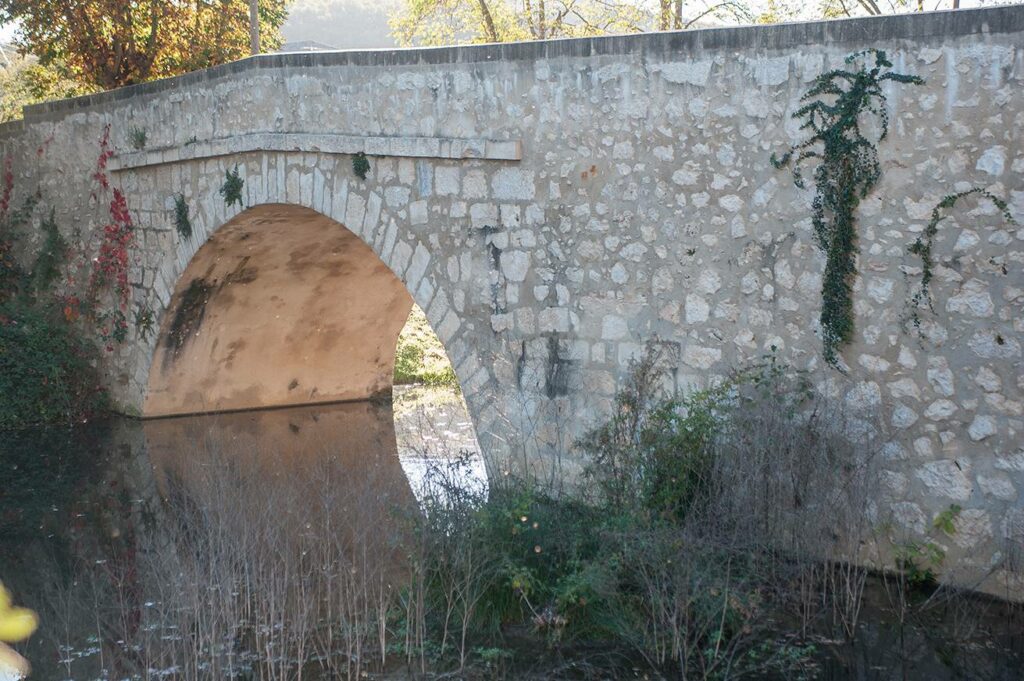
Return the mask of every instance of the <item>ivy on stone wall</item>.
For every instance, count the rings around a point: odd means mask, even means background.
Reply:
[[[179,194],[174,197],[175,205],[174,209],[175,215],[175,227],[177,232],[182,239],[188,239],[192,237],[193,230],[189,214],[189,209],[183,194]]]
[[[55,217],[55,209],[51,208],[49,215],[40,223],[40,228],[44,236],[42,245],[37,256],[35,266],[32,271],[32,288],[37,292],[42,292],[47,290],[57,281],[65,262],[69,249],[68,243],[60,233]]]
[[[38,189],[15,204],[13,164],[9,156],[4,162],[3,189],[0,195],[0,431],[48,422],[76,422],[103,408],[106,403],[96,368],[98,361],[96,349],[83,333],[67,304],[69,287],[74,284],[68,261],[72,246],[59,230],[54,208],[37,219],[36,214],[43,198]],[[38,243],[33,236],[36,232],[42,237]]]
[[[854,329],[852,287],[856,274],[857,238],[855,210],[877,184],[882,172],[875,144],[885,139],[888,129],[887,101],[881,85],[886,81],[917,85],[925,82],[919,77],[888,71],[892,66],[884,51],[870,49],[849,55],[844,62],[848,65],[860,64],[858,69],[835,69],[819,75],[801,99],[804,104],[792,117],[803,121],[800,129],[811,132],[807,139],[793,146],[780,157],[772,153],[771,162],[777,169],[790,165],[796,186],[804,188],[803,164],[810,161],[818,162],[814,170],[815,195],[812,205],[812,218],[816,240],[826,257],[822,286],[822,307],[820,319],[825,360],[832,366],[838,366],[837,348],[851,339]],[[881,128],[877,140],[873,142],[861,131],[861,116],[866,113],[874,114]]]
[[[920,257],[922,262],[921,279],[909,300],[910,316],[913,325],[920,331],[921,322],[920,311],[922,307],[933,310],[930,285],[934,275],[934,266],[933,245],[940,223],[948,217],[948,213],[960,200],[973,195],[987,199],[993,203],[1008,223],[1016,224],[1006,202],[983,188],[976,187],[968,190],[944,196],[932,210],[929,222],[925,228],[908,248],[909,252]]]
[[[237,203],[240,208],[244,207],[242,197],[242,189],[244,185],[244,180],[240,177],[239,168],[237,165],[232,169],[226,169],[225,180],[219,191],[224,200],[228,208]]]
[[[361,180],[365,180],[370,169],[370,165],[367,157],[364,152],[359,152],[353,156],[352,162],[354,174]]]

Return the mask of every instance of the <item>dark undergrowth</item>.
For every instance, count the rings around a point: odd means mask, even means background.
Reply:
[[[869,672],[882,679],[912,659],[909,641],[919,641],[923,630],[938,640],[955,640],[980,621],[966,614],[953,624],[935,614],[959,609],[960,595],[915,580],[919,564],[876,574],[851,562],[878,528],[868,526],[868,497],[874,483],[873,441],[865,435],[852,442],[846,416],[812,392],[804,377],[777,364],[772,357],[735,373],[719,385],[684,397],[664,395],[659,356],[651,353],[634,367],[633,378],[618,396],[613,416],[577,443],[589,462],[582,485],[567,495],[512,477],[494,482],[488,494],[463,490],[457,461],[435,473],[425,513],[412,534],[420,542],[410,554],[412,573],[396,625],[402,634],[396,646],[415,671],[428,676],[446,673],[468,678],[607,678],[762,679],[843,678]],[[975,678],[1011,678],[1012,662],[983,669],[965,648],[945,645],[943,666]],[[905,650],[886,650],[872,669],[862,656],[864,640],[877,641],[878,631],[866,633],[863,618],[887,628]]]
[[[27,258],[16,253],[18,242],[32,226],[37,200],[33,198],[17,211],[3,211],[0,215],[0,430],[50,423],[72,423],[79,422],[104,408],[107,402],[95,367],[98,357],[95,346],[84,338],[80,328],[70,319],[54,289],[63,272],[68,248],[51,214],[37,223],[43,238],[33,257]]]

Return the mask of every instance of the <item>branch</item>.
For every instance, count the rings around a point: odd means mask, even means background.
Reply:
[[[477,0],[478,5],[484,22],[485,32],[487,33],[488,41],[494,43],[500,42],[499,40],[492,15],[487,5],[486,0]]]
[[[688,29],[695,23],[706,16],[721,9],[728,8],[732,9],[734,16],[742,18],[747,16],[747,10],[742,4],[728,0],[726,1],[710,7],[682,25],[682,29]]]

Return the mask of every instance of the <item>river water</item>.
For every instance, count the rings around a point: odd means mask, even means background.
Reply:
[[[485,492],[486,476],[473,429],[460,394],[447,389],[397,388],[394,403],[361,402],[140,421],[116,417],[71,429],[51,428],[2,434],[0,443],[0,578],[21,603],[39,612],[42,627],[23,649],[34,666],[33,679],[80,681],[111,678],[205,677],[209,670],[187,668],[195,632],[179,632],[177,610],[192,610],[188,626],[195,627],[216,599],[195,591],[219,589],[224,574],[238,575],[216,561],[245,562],[267,572],[255,579],[299,579],[280,558],[303,542],[298,555],[346,555],[353,566],[331,566],[332,579],[345,570],[385,575],[396,538],[403,531],[434,465],[457,460],[458,485]],[[203,575],[179,556],[184,545],[215,557],[202,562]],[[270,634],[261,644],[283,649],[289,644]],[[285,679],[286,662],[277,669]]]
[[[414,606],[398,591],[410,582],[404,568],[409,526],[438,477],[451,488],[483,496],[488,488],[485,469],[461,395],[440,389],[402,388],[392,404],[366,402],[141,421],[115,418],[70,429],[48,429],[0,434],[0,577],[20,603],[40,613],[41,629],[20,649],[34,664],[33,680],[90,681],[97,679],[297,679],[365,678],[368,669],[390,669],[402,632],[383,634],[380,622],[394,622],[395,609]],[[865,591],[857,645],[820,639],[817,679],[1024,679],[1024,619],[1019,608],[982,598],[957,599],[904,622],[883,582],[873,580]],[[628,667],[597,678],[655,678]],[[393,670],[388,678],[407,678]]]

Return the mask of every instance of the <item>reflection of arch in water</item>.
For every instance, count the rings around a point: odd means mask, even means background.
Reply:
[[[244,211],[216,231],[196,253],[180,277],[161,325],[143,411],[145,417],[363,399],[390,394],[396,341],[414,302],[402,282],[359,237],[335,221],[310,209],[273,203]]]
[[[294,535],[304,532],[331,533],[331,540],[388,554],[412,514],[418,513],[415,500],[397,453],[391,405],[363,401],[348,403],[226,413],[180,418],[149,419],[143,422],[146,444],[159,490],[180,515],[184,501],[214,515],[221,514],[226,527],[267,523]]]

